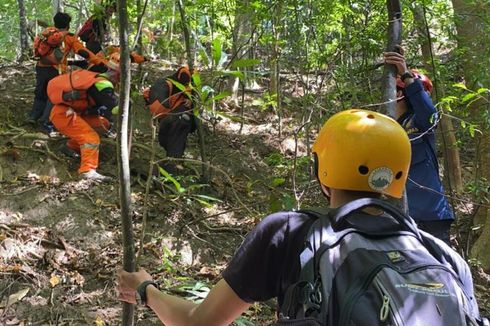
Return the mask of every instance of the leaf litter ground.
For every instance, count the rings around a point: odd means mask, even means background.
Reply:
[[[102,184],[78,179],[76,171],[79,162],[61,155],[60,150],[66,140],[49,138],[34,127],[25,125],[24,119],[32,104],[34,77],[33,65],[3,67],[0,73],[0,154],[0,325],[120,325],[121,308],[114,289],[115,272],[121,265],[122,253],[118,182]],[[292,192],[290,169],[282,167],[281,157],[294,153],[295,144],[291,129],[285,128],[283,137],[279,138],[270,112],[248,107],[241,135],[237,133],[240,124],[224,117],[209,116],[205,126],[205,149],[211,167],[209,181],[205,183],[198,177],[201,167],[191,161],[199,159],[198,141],[196,135],[190,136],[183,174],[172,182],[150,182],[151,190],[147,199],[148,221],[141,265],[155,275],[168,291],[198,301],[204,297],[209,289],[218,279],[227,262],[248,231],[271,210],[288,206],[287,194]],[[133,223],[136,241],[140,239],[151,140],[148,115],[140,99],[135,98],[134,143],[131,155]],[[273,323],[275,303],[256,304],[236,322],[240,325],[267,325]],[[118,179],[115,143],[106,139],[102,143],[100,172]],[[137,325],[160,325],[155,315],[146,309],[137,308]],[[484,290],[488,283],[486,274],[482,273],[476,279],[484,310],[488,313],[489,297]],[[311,205],[322,200],[313,183],[305,181],[302,186]],[[155,65],[150,68],[150,79],[166,74]],[[223,103],[222,110],[228,115],[240,115]],[[305,144],[298,143],[299,152],[305,154]],[[283,125],[300,125],[291,119]],[[162,150],[157,145],[157,152],[162,156]]]

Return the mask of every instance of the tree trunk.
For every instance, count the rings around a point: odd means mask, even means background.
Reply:
[[[391,52],[396,51],[395,45],[401,45],[402,37],[402,17],[400,1],[398,0],[387,0],[388,18],[389,23],[388,30],[388,39],[386,51]],[[386,103],[382,108],[382,113],[388,114],[389,116],[394,117],[395,116],[396,98],[396,81],[397,71],[394,65],[385,64],[384,68],[382,81],[383,99]]]
[[[439,138],[443,144],[445,168],[444,175],[447,179],[446,183],[448,192],[451,193],[455,192],[460,193],[463,189],[463,182],[461,172],[460,156],[456,138],[452,121],[448,116],[442,115],[439,127]],[[433,57],[433,51],[429,28],[427,24],[423,6],[414,2],[411,7],[414,17],[415,25],[419,38],[419,43],[421,46],[422,55],[424,66],[430,73],[433,77],[435,93],[434,94],[436,102],[445,96],[444,91],[444,87],[437,77],[438,73],[434,64]]]
[[[181,18],[181,23],[184,36],[184,40],[186,49],[187,62],[190,70],[192,71],[193,70],[194,60],[194,51],[191,45],[191,39],[188,24],[184,5],[183,0],[178,0],[178,2],[177,2]]]
[[[237,1],[235,11],[235,22],[232,34],[232,55],[233,59],[241,59],[245,57],[249,49],[249,45],[247,45],[252,30],[251,25],[250,0],[240,0],[242,1]],[[238,107],[238,93],[240,82],[239,77],[231,77],[228,86],[231,93],[230,98],[236,107]],[[243,70],[245,74],[245,67]]]
[[[29,47],[28,38],[27,23],[25,11],[25,7],[24,0],[17,0],[19,8],[20,35],[20,54],[18,58],[18,62],[23,62],[29,58]]]
[[[53,11],[53,17],[57,12],[61,12],[63,10],[62,5],[62,1],[60,0],[53,0],[53,7],[52,5]]]
[[[452,0],[454,11],[458,45],[459,52],[462,53],[462,66],[465,79],[468,88],[472,89],[476,89],[483,85],[487,86],[490,85],[490,75],[487,73],[488,69],[488,57],[486,57],[487,49],[482,50],[482,46],[488,47],[490,40],[489,34],[484,32],[488,24],[485,20],[490,16],[490,3],[483,0],[468,1],[462,0]],[[484,224],[482,233],[471,250],[471,254],[473,258],[481,259],[482,266],[486,271],[490,271],[490,259],[488,259],[488,251],[490,247],[490,223],[486,223],[489,217],[490,211],[487,206],[481,206],[475,217],[474,224]],[[490,135],[490,130],[480,126],[483,134],[476,133],[475,138],[476,144],[479,144],[475,161],[475,180],[490,180]],[[475,101],[470,108],[470,113],[472,120],[479,124],[483,119],[482,112],[488,112],[488,101]]]
[[[274,99],[275,97],[276,106],[275,108],[277,113],[278,119],[278,135],[280,139],[282,136],[282,113],[280,93],[280,66],[279,62],[280,52],[280,46],[281,28],[279,25],[281,20],[282,14],[282,2],[278,1],[275,5],[274,16],[272,24],[273,40],[270,63],[270,76],[269,93]]]
[[[129,158],[129,138],[128,134],[129,126],[129,118],[130,82],[131,78],[130,73],[130,63],[128,37],[128,24],[126,0],[118,0],[119,36],[121,55],[120,66],[121,72],[119,109],[118,123],[119,127],[118,132],[118,164],[120,191],[120,198],[122,229],[123,257],[123,269],[130,272],[135,272],[135,253],[132,222],[132,211],[130,195],[130,181]],[[127,303],[123,303],[122,322],[122,326],[130,326],[134,324],[134,305]]]
[[[387,33],[387,38],[388,40],[386,48],[387,53],[396,51],[396,46],[401,45],[402,39],[402,18],[401,5],[399,0],[387,0],[388,19],[389,23]],[[384,67],[382,79],[382,89],[384,105],[381,108],[381,112],[395,118],[396,102],[396,85],[397,69],[395,65],[389,64],[384,64]],[[392,203],[400,209],[407,213],[408,213],[408,202],[405,190],[401,199],[392,198]]]

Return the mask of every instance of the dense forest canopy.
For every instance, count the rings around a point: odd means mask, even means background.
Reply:
[[[363,108],[383,112],[383,53],[387,47],[389,18],[386,0],[339,1],[305,0],[237,0],[231,1],[127,0],[129,49],[137,51],[150,59],[149,63],[133,69],[131,99],[142,106],[140,87],[149,72],[150,80],[165,70],[170,70],[182,64],[192,64],[200,74],[194,79],[196,107],[194,113],[202,119],[208,140],[198,139],[200,150],[191,155],[195,162],[204,161],[201,169],[194,167],[195,174],[184,180],[167,176],[168,184],[158,199],[170,200],[179,218],[188,210],[195,219],[190,224],[203,224],[205,219],[192,214],[220,214],[219,209],[233,202],[247,216],[238,224],[245,229],[272,210],[293,209],[316,201],[309,198],[314,178],[311,173],[310,146],[319,128],[333,113],[350,108]],[[434,84],[433,100],[439,113],[437,134],[440,169],[448,198],[457,215],[453,238],[459,252],[479,271],[490,272],[490,225],[487,221],[490,217],[490,2],[483,0],[435,0],[407,1],[401,0],[402,42],[408,66],[430,76]],[[19,65],[33,68],[32,45],[35,36],[52,23],[52,17],[59,10],[72,16],[71,31],[76,33],[90,15],[102,13],[104,1],[42,0],[3,0],[0,4],[0,66],[2,70]],[[222,141],[234,149],[264,159],[256,164],[263,169],[265,180],[249,178],[244,162],[237,162],[236,176],[221,177],[222,170],[231,173],[234,167],[210,168],[232,156],[220,151]],[[14,114],[18,104],[5,104],[6,120],[0,123],[1,153],[8,153],[21,119]],[[135,117],[134,148],[147,150],[150,132],[147,123],[143,129],[145,144],[139,144],[140,119]],[[117,13],[109,19],[109,44],[119,45],[119,21]],[[162,270],[173,275],[176,253],[165,249],[162,255]],[[248,133],[269,144],[250,149],[236,136]],[[210,194],[199,192],[209,186],[220,189]],[[225,128],[230,134],[225,140],[217,138]],[[21,80],[19,86],[34,84],[32,80]],[[148,214],[148,209],[142,205],[135,210]],[[237,194],[234,187],[224,189],[233,184],[244,193]],[[237,181],[243,171],[247,180]],[[0,182],[6,178],[0,168]],[[263,125],[251,126],[260,119]],[[212,158],[218,152],[224,156]],[[214,245],[206,240],[204,246]]]

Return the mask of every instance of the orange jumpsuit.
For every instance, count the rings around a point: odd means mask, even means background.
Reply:
[[[110,123],[108,119],[98,114],[90,114],[91,109],[103,106],[107,108],[107,112],[110,112],[117,104],[115,97],[112,83],[104,76],[96,72],[84,70],[77,70],[72,72],[61,75],[53,79],[49,82],[47,91],[49,99],[54,105],[50,115],[50,120],[60,132],[70,138],[67,144],[68,147],[81,153],[81,164],[78,172],[83,173],[98,167],[99,150],[100,140],[99,134],[110,129]],[[102,96],[92,96],[97,93]]]

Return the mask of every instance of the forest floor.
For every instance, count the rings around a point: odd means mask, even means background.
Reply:
[[[122,265],[122,248],[116,149],[114,140],[104,139],[101,148],[99,172],[114,177],[111,183],[98,183],[77,179],[78,162],[64,156],[58,151],[67,139],[47,137],[36,128],[23,123],[32,105],[35,78],[33,64],[3,67],[0,74],[0,325],[120,325],[121,308],[114,289],[116,270]],[[283,134],[279,138],[273,112],[249,105],[245,113],[242,133],[238,132],[241,124],[224,117],[204,124],[205,154],[211,166],[209,181],[204,183],[198,176],[200,172],[198,139],[195,134],[190,137],[182,175],[164,183],[152,183],[149,195],[144,195],[152,140],[149,119],[140,98],[134,98],[133,149],[131,153],[131,194],[136,245],[138,250],[143,215],[147,206],[148,225],[146,229],[141,266],[157,277],[167,291],[195,300],[201,299],[218,279],[227,262],[248,231],[263,217],[274,210],[290,208],[293,194],[302,194],[302,206],[319,204],[323,198],[306,175],[300,176],[301,182],[292,184],[291,161],[283,159],[295,153],[294,128],[302,123],[285,116]],[[274,319],[274,302],[255,305],[235,323],[241,325],[270,325]],[[476,286],[484,312],[490,314],[487,274],[476,273]],[[153,312],[143,308],[137,308],[137,325],[160,325]],[[153,64],[146,67],[150,72],[149,81],[169,73]],[[227,116],[240,114],[226,105],[220,108]],[[306,145],[298,141],[297,153],[300,157],[306,154]],[[163,151],[157,146],[158,156],[163,157]],[[247,95],[246,102],[250,104],[254,100]]]

